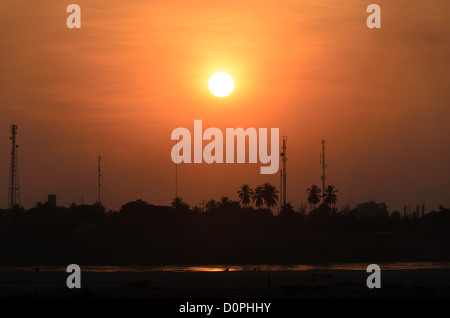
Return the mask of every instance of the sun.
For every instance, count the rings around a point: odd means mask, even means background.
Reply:
[[[232,77],[228,74],[223,72],[218,72],[220,73],[214,73],[209,80],[208,87],[212,94],[218,97],[223,97],[227,96],[233,91],[234,87],[234,81]]]

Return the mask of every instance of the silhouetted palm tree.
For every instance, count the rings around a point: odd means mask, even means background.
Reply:
[[[261,186],[257,186],[252,196],[252,200],[256,207],[259,208],[263,205],[264,201],[263,192],[263,187]]]
[[[229,203],[229,198],[226,196],[222,196],[220,199],[221,202],[220,203],[225,205]]]
[[[266,183],[262,186],[263,190],[263,197],[264,201],[268,208],[270,208],[276,205],[278,200],[278,194],[277,196],[278,191],[275,187],[268,183]]]
[[[232,203],[231,202],[228,197],[224,196],[223,195],[220,199],[219,206],[223,208],[229,207],[228,206]]]
[[[315,205],[320,202],[320,196],[321,190],[318,186],[313,184],[310,188],[307,189],[306,194],[308,194],[308,201],[313,209],[315,209]]]
[[[202,212],[202,209],[198,206],[193,206],[195,207],[192,207],[191,211],[193,212],[191,213],[198,214]]]
[[[183,202],[182,198],[178,197],[175,197],[172,202],[171,205],[171,207],[177,210],[189,210],[189,205],[184,202]]]
[[[238,195],[239,193],[239,198],[244,206],[247,207],[250,202],[253,195],[253,191],[248,184],[243,184],[245,185],[242,185],[240,190],[237,191]]]
[[[328,185],[326,189],[325,188],[325,192],[323,195],[325,204],[329,205],[333,204],[333,208],[335,209],[335,207],[337,200],[337,194],[338,190],[334,187],[336,186]]]
[[[206,204],[206,209],[208,212],[216,210],[218,206],[217,202],[214,200],[209,200]]]
[[[291,216],[295,214],[295,212],[291,204],[289,203],[287,203],[281,207],[281,210],[279,215],[283,217],[283,216],[287,216],[291,215]]]
[[[229,209],[233,210],[233,209],[237,210],[240,209],[240,205],[239,201],[237,201],[229,200],[229,198],[225,196],[223,196],[220,198],[220,202],[218,203],[218,207],[221,209]]]

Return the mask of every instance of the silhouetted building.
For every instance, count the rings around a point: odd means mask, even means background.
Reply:
[[[54,194],[49,194],[48,197],[48,203],[53,206],[56,206],[56,195]]]

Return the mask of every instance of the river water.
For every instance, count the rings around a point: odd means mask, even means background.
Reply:
[[[332,263],[328,264],[319,264],[315,265],[311,264],[285,265],[231,265],[227,266],[211,265],[179,266],[178,265],[156,266],[135,265],[123,266],[92,266],[79,264],[83,272],[138,272],[161,271],[184,272],[215,272],[228,270],[233,271],[295,271],[318,270],[366,270],[368,263]],[[407,270],[430,269],[450,269],[450,262],[391,262],[389,263],[378,263],[382,270]],[[35,271],[35,268],[39,268],[39,271],[65,271],[67,267],[57,266],[41,266],[37,267],[11,266],[0,267],[0,271]]]

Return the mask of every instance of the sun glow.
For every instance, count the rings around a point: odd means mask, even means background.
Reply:
[[[233,91],[234,87],[234,81],[232,77],[228,74],[223,72],[219,72],[211,76],[209,80],[208,87],[212,94],[218,97],[223,97],[227,96]]]

